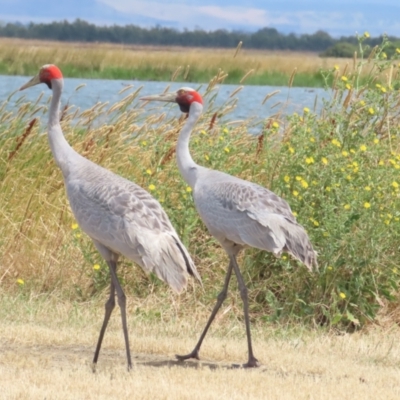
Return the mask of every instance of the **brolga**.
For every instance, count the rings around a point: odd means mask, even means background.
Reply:
[[[175,92],[143,97],[142,100],[153,101],[176,102],[179,106],[181,111],[188,114],[187,120],[179,135],[176,150],[177,163],[181,174],[192,190],[194,202],[199,214],[209,231],[219,242],[226,252],[229,258],[229,263],[222,291],[218,296],[216,304],[200,337],[192,352],[186,355],[177,355],[178,360],[184,360],[192,358],[199,359],[199,351],[208,330],[214,318],[226,297],[231,276],[234,271],[238,281],[238,285],[243,303],[248,350],[248,360],[243,367],[258,367],[258,361],[253,354],[248,307],[248,293],[236,259],[239,252],[246,247],[254,247],[271,252],[276,255],[286,252],[302,262],[311,270],[317,266],[317,256],[303,227],[297,223],[288,203],[268,189],[222,172],[203,167],[195,163],[191,156],[189,149],[189,142],[191,133],[203,111],[203,101],[201,95],[191,88],[183,88]]]
[[[116,294],[121,314],[128,369],[132,369],[126,314],[126,297],[117,277],[117,263],[120,255],[127,257],[143,268],[147,272],[153,272],[178,293],[185,288],[189,274],[201,281],[193,261],[158,201],[142,188],[134,183],[121,177],[81,156],[69,145],[64,136],[60,124],[60,101],[63,88],[63,77],[59,68],[54,65],[44,65],[38,74],[19,89],[22,90],[43,82],[53,91],[49,112],[48,127],[48,139],[55,161],[62,171],[68,199],[75,218],[82,230],[88,234],[97,249],[108,265],[111,277],[110,294],[105,306],[105,313],[93,360],[93,370],[96,366],[105,331],[115,304]]]

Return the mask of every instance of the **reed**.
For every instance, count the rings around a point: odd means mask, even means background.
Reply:
[[[297,68],[297,73],[293,82],[293,86],[323,86],[323,79],[319,72],[321,68],[328,69],[336,65],[343,67],[349,60],[320,58],[316,53],[247,50],[240,45],[237,49],[222,49],[182,48],[148,47],[102,44],[90,44],[12,39],[0,38],[0,73],[14,75],[33,75],[39,66],[50,62],[59,65],[66,77],[102,78],[107,79],[142,80],[207,82],[217,74],[218,69],[222,69],[229,75],[225,78],[224,83],[238,83],[246,78],[246,84],[269,85],[287,85],[292,74],[293,68]]]

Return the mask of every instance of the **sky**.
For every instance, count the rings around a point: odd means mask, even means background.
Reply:
[[[62,1],[46,0],[0,0],[0,22],[47,22],[66,19],[72,21],[78,18],[101,25],[120,25],[131,24],[147,27],[158,25],[180,29],[190,29],[201,28],[207,30],[226,29],[252,32],[264,27],[276,28],[280,32],[302,34],[324,30],[334,37],[353,35],[367,31],[374,37],[384,33],[400,37],[400,0],[260,0],[66,0]]]

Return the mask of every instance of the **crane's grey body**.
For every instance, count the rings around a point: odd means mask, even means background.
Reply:
[[[79,162],[72,167],[69,174],[65,179],[66,191],[74,215],[81,229],[92,238],[101,254],[106,260],[110,259],[112,253],[123,255],[138,264],[147,272],[152,272],[165,281],[178,292],[185,287],[188,272],[196,274],[196,269],[190,257],[171,224],[166,214],[157,201],[146,191],[139,186],[81,157]]]
[[[55,160],[62,172],[68,197],[72,211],[81,229],[90,236],[97,248],[108,264],[111,276],[110,296],[106,304],[105,316],[97,344],[93,364],[97,363],[102,341],[111,313],[115,306],[115,294],[117,294],[122,320],[128,365],[128,369],[132,367],[129,344],[126,316],[126,299],[116,273],[118,257],[122,254],[139,265],[147,272],[152,272],[167,283],[178,293],[185,288],[189,273],[201,281],[200,277],[190,256],[161,206],[150,194],[139,186],[99,166],[75,152],[65,139],[59,121],[59,107],[63,84],[63,78],[54,78],[49,81],[45,79],[53,73],[59,76],[63,76],[56,66],[46,65],[41,70],[39,74],[21,88],[21,90],[41,82],[47,83],[53,91],[53,95],[49,111],[48,134],[49,143]]]
[[[191,132],[202,111],[202,105],[198,103],[192,103],[187,121],[180,134],[177,145],[177,163],[183,177],[193,190],[193,196],[196,207],[203,221],[211,233],[221,244],[229,254],[236,254],[243,248],[247,246],[254,247],[269,251],[276,255],[284,251],[289,253],[301,261],[310,269],[316,264],[316,254],[303,227],[297,223],[288,203],[271,191],[254,183],[246,181],[217,170],[212,170],[196,164],[191,157],[189,150],[189,141]]]
[[[311,270],[313,266],[317,266],[316,254],[303,227],[297,223],[288,203],[269,190],[258,185],[232,176],[222,172],[213,170],[197,165],[190,156],[189,145],[190,135],[203,109],[201,95],[189,88],[183,88],[177,91],[176,97],[172,94],[166,93],[156,96],[146,97],[142,100],[176,101],[183,112],[189,112],[188,118],[179,135],[176,152],[178,168],[185,181],[191,186],[196,209],[210,232],[221,244],[229,256],[229,264],[223,288],[204,330],[193,351],[186,355],[177,355],[178,359],[182,361],[191,358],[199,358],[199,351],[203,340],[218,310],[226,298],[230,279],[233,271],[237,277],[240,291],[244,306],[244,311],[249,357],[245,367],[258,367],[258,362],[253,353],[249,319],[247,290],[238,265],[236,259],[237,254],[245,247],[250,246],[269,251],[276,255],[284,251],[289,253],[302,262]]]
[[[314,263],[315,253],[303,228],[296,221],[287,202],[269,190],[258,185],[232,176],[222,172],[208,169],[201,167],[193,191],[195,205],[203,221],[213,236],[218,240],[228,253],[233,250],[237,251],[246,247],[254,247],[271,252],[277,256],[284,252],[288,252],[305,263],[309,268]]]

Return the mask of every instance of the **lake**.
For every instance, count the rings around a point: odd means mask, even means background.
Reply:
[[[235,97],[239,98],[235,110],[225,117],[230,120],[240,120],[250,118],[261,120],[281,110],[285,114],[296,112],[302,113],[304,106],[313,111],[316,97],[317,101],[316,111],[320,110],[322,103],[322,98],[328,98],[331,93],[320,88],[311,88],[260,86],[250,85],[244,87]],[[107,102],[111,105],[119,101],[133,90],[142,87],[141,95],[146,95],[162,93],[166,87],[170,84],[170,91],[179,89],[184,86],[191,86],[203,94],[208,84],[143,81],[107,80],[92,79],[65,78],[64,92],[62,100],[62,104],[74,105],[82,110],[90,108],[98,102]],[[32,77],[14,76],[0,76],[0,103],[6,99],[11,93],[28,81]],[[21,96],[25,96],[25,100],[34,101],[42,91],[46,94],[40,103],[45,103],[52,92],[43,84],[13,95],[8,108],[12,107]],[[215,92],[214,106],[219,106],[228,101],[230,96],[240,85],[233,85],[221,84],[205,99],[205,107]],[[281,92],[272,97],[262,106],[262,102],[266,95],[277,90]],[[128,85],[134,85],[133,89],[119,95],[118,92]],[[180,110],[176,107],[172,107],[170,112],[178,114]],[[76,92],[75,90],[81,83],[87,85]]]

